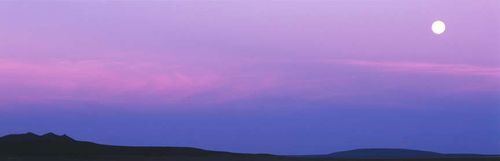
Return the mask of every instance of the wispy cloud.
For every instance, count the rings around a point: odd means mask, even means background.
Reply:
[[[258,74],[254,75],[247,73],[222,72],[214,69],[204,69],[194,66],[170,63],[166,64],[152,62],[132,61],[97,60],[80,60],[76,61],[62,60],[26,61],[11,59],[0,59],[0,88],[4,89],[0,94],[0,100],[19,102],[58,101],[70,100],[79,101],[118,102],[125,101],[129,103],[175,103],[187,100],[193,102],[200,101],[217,103],[249,98],[260,94],[274,87],[276,83],[276,78],[269,74]],[[14,93],[10,91],[18,91]]]
[[[0,76],[4,79],[0,79],[0,86],[5,87],[9,87],[26,88],[17,90],[23,91],[18,97],[38,97],[38,99],[46,98],[51,96],[58,99],[70,98],[83,99],[101,99],[104,97],[122,96],[132,93],[136,96],[139,95],[150,94],[164,96],[164,100],[173,99],[190,95],[203,91],[216,85],[217,81],[217,76],[208,72],[186,69],[182,69],[172,66],[148,63],[134,62],[127,62],[96,60],[88,61],[70,61],[62,60],[58,61],[36,62],[26,62],[15,60],[0,59]],[[48,95],[34,95],[36,90],[42,91]],[[13,97],[2,92],[0,97]]]
[[[462,64],[445,64],[431,63],[409,62],[402,62],[380,61],[354,60],[343,60],[338,62],[350,65],[369,67],[369,68],[378,70],[400,72],[413,72],[424,73],[447,74],[455,75],[474,76],[481,76],[496,77],[500,77],[500,67],[488,67],[472,65]]]

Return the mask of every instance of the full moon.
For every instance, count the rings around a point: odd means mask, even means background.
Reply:
[[[444,33],[446,29],[446,26],[444,22],[439,20],[435,21],[432,24],[432,30],[434,33],[439,35],[440,34]]]

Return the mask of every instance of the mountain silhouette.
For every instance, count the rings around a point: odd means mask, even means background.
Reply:
[[[419,161],[439,161],[443,160],[452,161],[482,161],[499,160],[499,156],[486,155],[464,154],[444,154],[425,151],[402,149],[360,149],[333,153],[325,155],[289,156],[284,156],[265,154],[252,154],[236,153],[206,150],[188,147],[142,147],[106,145],[83,141],[76,140],[66,135],[58,135],[53,133],[49,133],[42,135],[31,133],[16,134],[0,137],[0,160],[44,161],[105,161],[113,160],[117,161],[146,160],[166,161],[175,160],[202,161],[219,161],[223,160],[238,161],[348,161],[369,159],[371,161],[380,161],[389,159],[392,161],[414,161],[416,158]]]
[[[17,134],[7,135],[3,137],[0,138],[0,143],[2,143],[23,142],[74,142],[75,140],[66,135],[60,135],[60,136],[53,133],[48,133],[40,136],[33,133],[27,133],[25,134]]]
[[[7,135],[3,137],[0,137],[0,155],[32,156],[47,155],[80,155],[84,156],[95,155],[144,155],[148,156],[152,155],[157,156],[173,156],[177,155],[196,156],[225,155],[235,155],[235,153],[211,151],[194,148],[182,147],[139,147],[117,146],[97,144],[96,143],[80,141],[75,140],[65,135],[57,135],[53,133],[49,133],[42,135],[37,135],[33,133],[27,133],[25,134],[21,134]]]
[[[336,158],[360,158],[358,159],[365,158],[440,158],[449,156],[445,154],[444,154],[426,151],[415,150],[403,149],[384,149],[380,148],[382,149],[358,149],[346,151],[337,152],[326,155],[329,157]]]

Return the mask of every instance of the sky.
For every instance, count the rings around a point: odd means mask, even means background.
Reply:
[[[449,153],[500,153],[500,0],[411,0],[257,1],[101,1],[48,1],[0,1],[0,135],[29,132],[67,134],[77,139],[116,145],[187,146],[236,152],[286,154],[321,154],[360,148],[407,148]],[[430,26],[436,19],[446,23],[446,31],[440,35],[433,34]]]

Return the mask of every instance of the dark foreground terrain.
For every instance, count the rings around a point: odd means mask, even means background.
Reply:
[[[223,157],[210,156],[208,157],[195,157],[183,156],[161,157],[135,156],[97,156],[89,157],[67,156],[38,156],[34,157],[4,157],[0,158],[1,161],[499,161],[500,158],[449,158],[419,159],[350,159],[328,158],[302,158],[280,157],[275,156],[273,157],[261,157],[245,156]]]
[[[488,155],[462,154],[444,154],[424,151],[400,149],[362,149],[332,153],[323,155],[293,156],[281,156],[266,154],[248,154],[214,151],[185,147],[137,147],[119,146],[103,145],[90,142],[78,141],[71,138],[65,135],[60,136],[50,133],[41,136],[31,133],[26,134],[8,135],[0,138],[0,161],[493,161],[500,160],[500,156]]]

